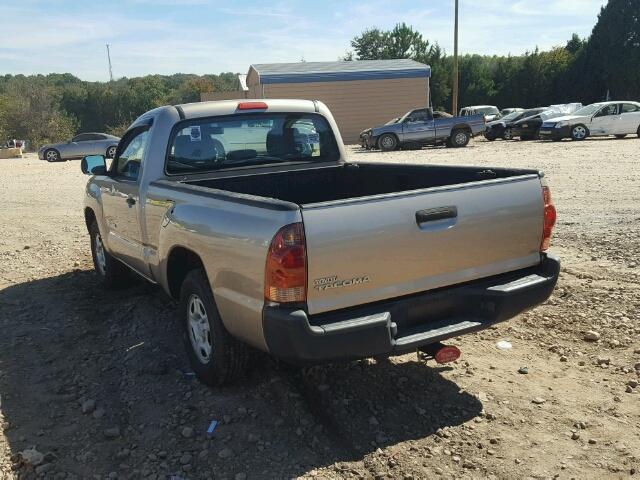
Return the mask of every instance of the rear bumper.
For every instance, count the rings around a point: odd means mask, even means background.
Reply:
[[[404,354],[426,345],[480,330],[509,319],[547,300],[556,285],[560,268],[560,262],[553,256],[543,255],[541,263],[537,266],[464,284],[325,314],[310,316],[303,310],[266,306],[263,311],[263,327],[266,341],[270,354],[294,363],[304,364],[363,358],[371,356]]]
[[[558,128],[552,128],[548,129],[544,128],[541,128],[539,134],[541,139],[546,140],[550,139],[551,140],[558,140],[570,137],[570,127],[568,126]]]

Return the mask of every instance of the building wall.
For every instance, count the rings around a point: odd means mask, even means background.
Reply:
[[[291,83],[256,85],[250,73],[248,79],[249,97],[260,98],[264,87],[264,98],[289,98],[319,100],[325,103],[333,113],[345,143],[357,143],[360,132],[367,128],[385,123],[391,119],[402,115],[412,109],[428,106],[428,93],[429,85],[428,78],[415,78],[303,83]]]

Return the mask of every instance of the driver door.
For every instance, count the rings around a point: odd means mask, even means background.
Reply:
[[[430,143],[434,141],[436,132],[435,126],[435,122],[431,113],[429,110],[416,110],[406,119],[402,127],[403,131],[404,142]]]
[[[65,148],[65,158],[77,158],[92,154],[93,152],[93,144],[94,142],[92,134],[80,134],[75,136]]]
[[[141,204],[139,200],[139,193],[141,170],[147,148],[149,137],[149,126],[135,128],[126,133],[119,146],[115,157],[111,165],[108,178],[101,187],[103,212],[104,219],[108,230],[107,235],[107,244],[110,253],[144,275],[149,275],[148,266],[144,257],[142,231],[140,226]]]
[[[610,104],[603,107],[593,116],[589,130],[592,136],[601,135],[611,135],[617,132],[617,124],[620,120],[619,109],[619,104]]]

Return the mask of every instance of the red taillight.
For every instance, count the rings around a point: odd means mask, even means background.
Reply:
[[[544,209],[543,228],[543,233],[540,247],[540,251],[545,251],[549,248],[552,231],[556,221],[556,210],[551,197],[549,187],[543,185],[542,192]]]
[[[273,238],[267,255],[265,279],[265,300],[281,303],[306,301],[307,277],[306,250],[303,223],[294,223],[281,228]]]
[[[448,346],[444,346],[435,353],[434,358],[436,362],[440,364],[452,362],[458,359],[461,355],[461,351],[455,346],[450,345]]]
[[[263,109],[267,109],[268,105],[264,102],[239,102],[237,108],[239,110],[244,110]]]

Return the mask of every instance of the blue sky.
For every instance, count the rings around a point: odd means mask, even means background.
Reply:
[[[1,0],[0,17],[5,20],[0,31],[0,74],[69,72],[86,80],[108,80],[105,43],[110,43],[114,75],[130,77],[153,73],[218,73],[223,71],[246,72],[250,63],[335,60],[349,49],[350,39],[369,27],[391,28],[395,23],[404,22],[414,26],[427,38],[452,52],[453,0],[370,0],[359,2],[345,0],[297,1],[262,1],[224,2],[209,0],[47,0]],[[562,44],[575,32],[586,37],[594,25],[603,0],[460,0],[460,53],[503,54],[520,54],[537,46],[543,49]]]

